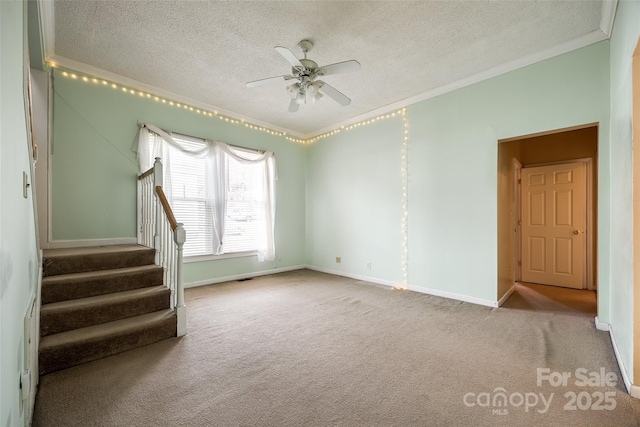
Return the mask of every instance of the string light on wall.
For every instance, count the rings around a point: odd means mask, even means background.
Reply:
[[[380,115],[376,117],[349,125],[343,126],[316,136],[309,138],[301,138],[289,135],[286,132],[278,131],[261,126],[249,123],[242,119],[236,119],[219,114],[218,111],[210,111],[192,106],[159,96],[124,85],[87,75],[78,75],[81,74],[68,70],[62,69],[54,63],[50,63],[50,67],[60,69],[63,77],[75,80],[79,79],[86,83],[100,84],[133,95],[137,95],[142,98],[147,98],[156,102],[183,109],[197,114],[219,119],[227,123],[240,125],[250,129],[276,136],[281,136],[289,141],[301,144],[311,144],[325,138],[366,125],[372,124],[381,120],[392,118],[399,116],[405,117],[405,109],[398,110],[394,112]]]
[[[296,140],[284,132],[273,130],[268,128],[247,123],[242,119],[235,119],[219,114],[218,111],[209,111],[201,109],[182,103],[157,96],[147,92],[134,89],[126,86],[84,75],[80,77],[76,73],[63,70],[60,74],[66,78],[70,78],[75,80],[79,79],[86,83],[101,84],[110,88],[141,97],[151,99],[156,102],[169,105],[176,108],[180,108],[194,113],[213,118],[217,118],[231,124],[240,124],[250,129],[259,131],[276,136],[283,136],[290,140]],[[300,139],[303,144],[308,140]]]
[[[408,241],[409,237],[408,228],[409,213],[408,200],[408,186],[409,182],[408,175],[409,170],[408,165],[409,135],[409,123],[406,112],[406,107],[399,111],[403,122],[403,138],[401,148],[401,183],[402,187],[401,200],[401,230],[402,248],[401,257],[402,283],[394,286],[393,289],[402,290],[408,290]]]

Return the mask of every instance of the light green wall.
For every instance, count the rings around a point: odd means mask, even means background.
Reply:
[[[624,365],[632,381],[638,383],[633,377],[633,233],[631,228],[633,223],[632,162],[632,59],[640,34],[640,1],[619,1],[611,41],[610,71],[611,75],[610,97],[611,101],[611,181],[611,279],[610,322],[620,353]]]
[[[136,237],[136,177],[138,165],[131,148],[136,136],[138,121],[151,123],[165,129],[246,147],[274,151],[278,170],[276,232],[276,249],[278,261],[269,263],[258,263],[255,257],[247,257],[185,264],[184,282],[200,282],[205,280],[304,264],[305,194],[305,147],[280,137],[247,128],[240,124],[231,124],[214,117],[207,117],[102,85],[62,76],[60,69],[53,72],[54,100],[53,137],[51,160],[52,226],[53,240],[67,240]]]
[[[609,289],[609,230],[608,140],[609,130],[608,63],[609,47],[607,42],[601,42],[408,107],[410,144],[409,157],[409,284],[487,301],[497,301],[497,140],[600,121],[599,144],[601,163],[599,230],[600,252],[599,267],[600,299],[606,301]],[[400,158],[403,130],[401,120],[389,119],[350,131],[345,131],[312,145],[308,153],[307,234],[309,264],[354,275],[365,275],[393,282],[401,282],[401,193]],[[375,253],[372,271],[365,271],[363,261]],[[608,303],[599,307],[608,318]],[[342,264],[335,264],[335,256],[342,256]],[[349,202],[349,196],[361,199]],[[377,161],[368,165],[371,157]]]
[[[22,189],[23,171],[28,173],[31,183],[31,172],[24,104],[24,76],[25,72],[23,2],[19,1],[0,1],[0,212],[0,427],[23,426],[28,412],[28,404],[21,410],[19,385],[21,372],[31,366],[26,359],[23,332],[24,319],[35,295],[38,278],[38,256],[35,231],[35,220],[31,190],[27,199],[23,198]]]
[[[402,236],[401,231],[401,153],[400,148],[403,132],[402,118],[399,116],[380,121],[375,124],[341,132],[334,136],[314,143],[309,150],[307,177],[307,256],[308,264],[329,270],[400,283],[402,278],[401,253]],[[336,263],[336,257],[341,257],[341,264]],[[371,262],[371,269],[366,268],[367,262]]]

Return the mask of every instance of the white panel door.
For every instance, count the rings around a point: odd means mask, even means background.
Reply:
[[[582,163],[567,163],[556,165],[526,168],[522,169],[522,281],[526,282],[560,286],[581,289],[585,288],[586,242],[586,165]]]

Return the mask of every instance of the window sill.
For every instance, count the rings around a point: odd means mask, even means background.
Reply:
[[[185,257],[183,263],[188,263],[220,260],[233,258],[250,257],[257,256],[259,252],[255,251],[246,251],[244,252],[237,252],[219,255],[214,255],[210,254],[208,255],[199,255],[195,256]]]

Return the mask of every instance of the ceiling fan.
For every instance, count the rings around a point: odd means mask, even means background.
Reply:
[[[276,51],[282,55],[292,66],[291,74],[262,79],[245,83],[248,88],[283,81],[296,80],[298,81],[286,87],[287,92],[291,98],[289,112],[297,112],[301,104],[309,102],[316,103],[324,94],[344,107],[352,103],[350,99],[330,85],[321,80],[316,80],[317,77],[355,71],[359,71],[361,67],[359,62],[352,60],[341,62],[319,67],[317,63],[307,58],[307,53],[313,48],[313,42],[305,39],[299,42],[298,46],[304,54],[304,59],[298,59],[290,49],[280,46],[275,47]]]

